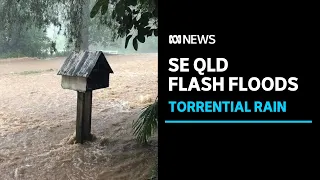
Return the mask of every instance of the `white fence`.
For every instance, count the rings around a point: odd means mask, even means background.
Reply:
[[[118,51],[103,51],[107,54],[118,54]]]

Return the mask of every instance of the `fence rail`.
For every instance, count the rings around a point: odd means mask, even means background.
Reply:
[[[103,51],[104,53],[109,54],[118,54],[118,51]]]

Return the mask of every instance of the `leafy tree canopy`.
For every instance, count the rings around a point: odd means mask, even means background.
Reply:
[[[137,50],[138,48],[138,42],[143,43],[145,42],[145,38],[153,35],[158,36],[158,0],[97,0],[90,13],[90,17],[93,18],[99,14],[100,23],[104,24],[108,23],[110,18],[117,23],[116,28],[116,33],[118,38],[126,37],[125,46],[126,48],[130,39],[133,38],[132,41],[134,49]]]
[[[8,31],[13,28],[17,26],[23,26],[24,28],[28,28],[34,26],[45,31],[48,26],[52,24],[57,27],[59,27],[61,32],[63,25],[65,28],[64,35],[70,40],[67,42],[75,48],[80,47],[82,37],[81,30],[83,27],[83,22],[86,17],[83,15],[87,7],[86,7],[88,0],[0,0],[0,17],[1,15],[0,23],[4,26],[0,27],[0,31]]]
[[[45,31],[48,26],[52,24],[62,29],[62,25],[66,27],[64,34],[70,40],[67,42],[75,48],[79,47],[82,42],[82,30],[86,17],[84,13],[90,4],[87,0],[0,0],[0,22],[2,25],[0,31],[5,31],[10,32],[10,29],[16,29],[17,27],[28,28],[34,25],[34,26]],[[157,0],[96,0],[91,6],[90,17],[92,18],[98,16],[100,18],[93,18],[91,25],[106,25],[111,30],[111,34],[108,34],[108,40],[118,38],[122,38],[126,37],[125,47],[127,47],[129,41],[132,37],[133,46],[136,51],[138,48],[138,42],[143,43],[145,42],[145,38],[153,35],[158,36],[158,15]]]

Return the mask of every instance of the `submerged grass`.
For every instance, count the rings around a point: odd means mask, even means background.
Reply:
[[[55,70],[53,69],[49,69],[47,70],[30,71],[24,71],[16,74],[23,75],[36,74],[46,72],[51,72]]]
[[[147,180],[158,180],[158,159],[156,158],[155,164],[151,171],[150,176],[151,177]]]

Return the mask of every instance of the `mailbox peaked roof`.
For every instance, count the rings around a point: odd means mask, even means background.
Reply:
[[[113,71],[110,66],[102,51],[82,51],[78,52],[74,52],[71,54],[69,56],[64,62],[62,66],[58,72],[58,75],[70,76],[77,77],[85,77],[85,78],[89,77],[93,69],[98,61],[99,60],[105,61],[107,73],[113,73]]]

